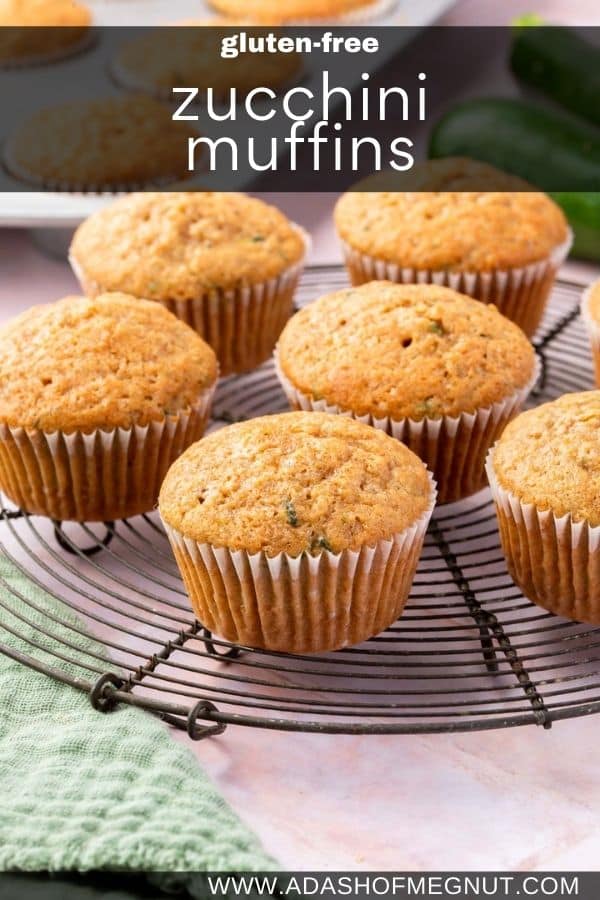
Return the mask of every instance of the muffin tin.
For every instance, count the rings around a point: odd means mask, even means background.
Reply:
[[[0,227],[59,228],[72,228],[106,202],[108,197],[90,194],[64,194],[48,192],[11,192],[15,182],[0,169]],[[208,6],[200,0],[105,0],[97,2],[91,1],[95,24],[124,26],[141,23],[149,26],[194,16],[201,17],[211,15]],[[382,25],[396,24],[423,28],[432,23],[452,5],[452,0],[396,0],[388,13],[373,24]],[[104,78],[107,93],[114,93],[117,89],[110,78],[101,40],[87,52],[94,54],[94,62],[100,77]],[[15,87],[18,72],[5,71],[2,75],[5,90],[10,93]],[[61,68],[68,66],[73,74],[72,83],[77,86],[77,68],[81,59],[73,58],[60,63]],[[58,65],[44,67],[48,79],[56,78]],[[304,83],[309,87],[317,74],[308,70]],[[387,60],[383,49],[377,60],[382,64]],[[0,127],[0,145],[8,137]],[[250,185],[241,182],[235,188],[245,189]],[[407,27],[405,34],[406,42],[411,37]],[[60,239],[54,243],[63,248]],[[334,73],[336,60],[330,68]]]
[[[47,589],[57,600],[44,614],[36,644],[19,639],[28,604],[16,585],[4,580],[0,650],[34,668],[88,692],[95,707],[108,711],[123,702],[144,707],[198,739],[219,733],[229,724],[294,731],[365,734],[464,731],[529,724],[549,727],[555,721],[600,711],[600,629],[555,617],[525,600],[507,573],[488,489],[468,500],[436,509],[406,612],[388,631],[359,646],[331,654],[295,656],[236,647],[209,634],[193,617],[157,514],[99,526],[54,524],[4,507],[0,524],[0,548],[30,578]],[[543,367],[543,377],[532,404],[593,386],[593,373],[588,341],[579,313],[580,286],[559,281],[535,344]],[[224,379],[217,388],[214,428],[238,419],[287,408],[271,361],[249,375]],[[307,270],[298,301],[344,286],[347,277],[340,266]],[[55,638],[58,620],[69,628],[68,640]],[[87,628],[103,643],[91,647],[82,635]],[[84,623],[81,629],[70,617],[74,610]]]

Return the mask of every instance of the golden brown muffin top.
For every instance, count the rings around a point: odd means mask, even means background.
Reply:
[[[88,26],[91,21],[91,14],[87,6],[73,0],[0,0],[0,26],[20,27],[35,26]]]
[[[270,557],[284,552],[296,557],[304,552],[315,554],[328,550],[356,549],[390,537],[415,523],[432,504],[432,490],[424,464],[404,445],[380,431],[345,417],[316,413],[296,412],[258,418],[221,429],[189,448],[171,468],[163,484],[158,506],[164,522],[196,542],[254,553],[264,550]]]
[[[457,415],[488,407],[525,387],[534,375],[535,357],[533,348],[519,327],[500,314],[494,306],[484,304],[449,289],[431,285],[399,285],[388,282],[374,282],[328,295],[302,309],[287,324],[278,343],[278,360],[283,373],[301,393],[360,415],[417,420]]]
[[[521,502],[534,504],[539,510],[550,510],[558,517],[570,513],[575,521],[584,521],[593,526],[600,525],[600,390],[564,395],[558,399],[521,414],[507,426],[493,452],[493,468],[500,486],[516,496]]]
[[[221,58],[221,43],[223,38],[231,33],[231,25],[241,26],[245,23],[216,18],[212,20],[189,20],[175,24],[183,26],[167,30],[157,29],[127,43],[121,48],[115,60],[114,69],[117,79],[140,90],[172,97],[171,88],[184,84],[200,87],[211,87],[217,96],[228,95],[230,88],[235,88],[243,95],[257,87],[276,87],[289,81],[301,71],[301,57],[297,54],[275,53],[258,55],[244,54],[224,62]]]
[[[600,324],[600,280],[591,285],[587,293],[587,301],[585,305],[585,312],[595,323]]]
[[[477,272],[518,267],[543,260],[568,238],[568,226],[562,210],[545,194],[532,190],[526,182],[501,172],[488,165],[461,158],[450,158],[422,163],[404,177],[381,173],[363,181],[356,190],[342,195],[335,209],[336,227],[341,238],[357,251],[407,268]],[[412,190],[386,190],[387,185],[408,185]],[[495,190],[485,189],[486,184],[495,186]]]
[[[66,190],[125,189],[135,186],[168,183],[187,176],[187,139],[199,135],[182,122],[172,122],[170,108],[151,98],[141,95],[126,95],[85,101],[75,101],[39,110],[23,122],[9,139],[7,150],[7,165],[13,174],[32,183],[58,187]]]
[[[214,288],[230,289],[259,283],[277,277],[292,265],[300,261],[305,251],[304,239],[282,213],[259,200],[235,193],[183,192],[153,193],[149,192],[121,198],[93,215],[78,228],[71,247],[71,255],[77,267],[102,290],[119,290],[156,300],[191,299]]]
[[[320,20],[326,19],[331,16],[343,15],[360,9],[369,5],[374,0],[282,0],[236,0],[208,0],[217,11],[229,17],[242,16],[257,23],[268,24],[279,24],[313,18]]]
[[[0,422],[13,427],[68,432],[144,425],[189,409],[217,377],[216,357],[213,351],[195,332],[159,304],[121,294],[109,294],[93,299],[71,296],[48,305],[34,306],[0,328]]]

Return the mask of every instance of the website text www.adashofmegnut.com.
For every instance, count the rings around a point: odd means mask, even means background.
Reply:
[[[254,874],[208,875],[207,884],[210,897],[340,897],[451,898],[584,897],[595,895],[582,890],[582,876],[572,873],[485,873],[408,874],[392,873],[314,873],[278,874],[272,873]]]

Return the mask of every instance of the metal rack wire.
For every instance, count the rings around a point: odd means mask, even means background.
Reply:
[[[600,628],[560,619],[527,602],[508,576],[500,547],[490,494],[486,490],[464,502],[437,508],[406,612],[389,630],[358,647],[319,656],[294,656],[234,646],[213,636],[194,619],[157,514],[101,526],[53,523],[3,506],[0,511],[0,546],[3,556],[46,594],[32,592],[6,566],[0,570],[0,651],[38,671],[88,692],[94,707],[107,712],[123,702],[148,709],[196,739],[218,734],[229,724],[293,731],[363,734],[463,731],[530,724],[550,727],[553,721],[600,711]],[[536,346],[543,363],[543,377],[533,403],[593,386],[592,363],[578,309],[580,288],[563,280],[558,284]],[[218,388],[213,426],[287,408],[270,362],[250,375],[225,379]],[[341,268],[323,267],[308,271],[300,292],[300,303],[346,283]]]

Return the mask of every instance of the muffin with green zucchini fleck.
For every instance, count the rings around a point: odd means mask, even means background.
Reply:
[[[533,348],[521,330],[494,309],[449,289],[432,285],[399,285],[388,282],[374,282],[329,295],[304,308],[291,319],[282,334],[276,352],[278,375],[293,408],[347,414],[381,429],[404,442],[425,461],[437,480],[440,502],[453,501],[472,494],[485,485],[484,463],[487,451],[500,434],[507,422],[519,411],[536,380],[539,368]]]
[[[498,517],[501,540],[511,576],[529,599],[555,614],[600,625],[600,390],[569,394],[521,414],[508,427],[489,455],[487,468]]]
[[[356,285],[382,278],[401,283],[440,283],[487,303],[494,303],[501,312],[520,326],[527,335],[532,335],[540,323],[557,271],[571,248],[572,236],[562,210],[550,198],[521,179],[498,170],[487,164],[464,158],[450,158],[423,162],[405,175],[381,173],[365,179],[338,200],[334,218],[352,282]]]
[[[71,264],[85,292],[92,296],[107,291],[124,291],[137,297],[158,301],[193,328],[215,349],[222,374],[248,371],[268,358],[292,310],[293,296],[303,267],[308,237],[273,206],[242,194],[205,192],[147,192],[118,199],[86,220],[77,230],[70,251]]]
[[[220,13],[229,18],[243,16],[261,25],[298,24],[360,24],[384,13],[390,6],[393,0],[286,0],[282,4],[281,0],[209,0],[210,4]]]
[[[435,488],[423,463],[403,445],[379,431],[348,418],[316,413],[295,412],[255,419],[221,429],[195,444],[171,467],[160,492],[159,508],[197,618],[210,630],[234,643],[292,653],[319,652],[356,644],[387,628],[401,614],[408,596],[435,499]]]
[[[202,436],[218,374],[214,352],[190,329],[159,305],[121,294],[107,294],[94,299],[70,297],[25,311],[0,329],[0,489],[23,510],[58,520],[103,521],[132,516],[152,509],[168,467],[184,449]]]

